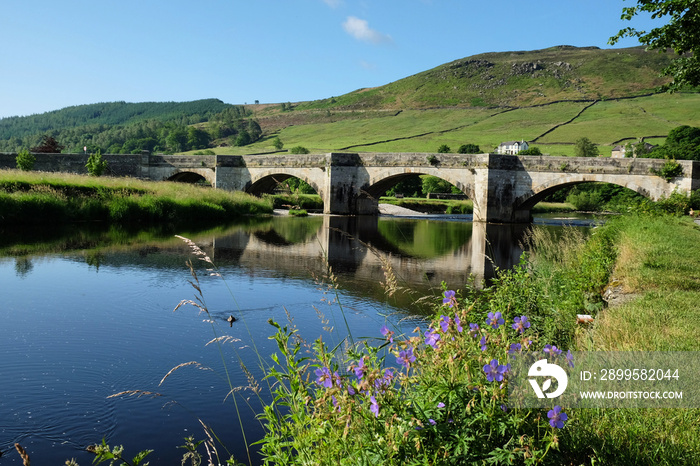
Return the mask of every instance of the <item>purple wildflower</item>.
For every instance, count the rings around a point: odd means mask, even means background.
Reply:
[[[448,332],[450,320],[449,316],[441,315],[440,325],[443,332],[444,333]]]
[[[507,366],[499,365],[497,360],[493,359],[490,363],[483,366],[483,370],[486,374],[487,378],[487,381],[491,382],[495,381],[499,381],[499,382],[503,380],[503,374],[508,370]]]
[[[444,305],[448,305],[451,309],[456,304],[455,291],[451,290],[448,290],[444,292],[443,306]]]
[[[436,425],[437,423],[436,421],[432,419],[428,419],[429,423],[432,425]]]
[[[477,335],[479,331],[479,325],[474,323],[471,323],[469,324],[470,328],[469,333],[472,337],[476,338]]]
[[[388,339],[390,343],[393,343],[393,336],[394,332],[388,329],[386,325],[384,325],[380,330],[383,336],[384,336]]]
[[[524,334],[525,329],[530,328],[531,324],[528,320],[526,316],[523,316],[519,317],[515,317],[514,320],[515,323],[511,327],[520,333],[520,334]]]
[[[455,315],[454,321],[455,323],[456,328],[459,333],[463,333],[463,329],[461,325],[461,320],[460,320],[458,315]]]
[[[487,347],[486,337],[484,336],[483,335],[479,343],[480,345],[481,352],[486,351]]]
[[[374,380],[374,385],[377,390],[384,391],[391,386],[394,376],[393,372],[390,368],[386,368],[383,377]]]
[[[356,393],[355,388],[351,385],[353,384],[348,384],[348,393],[349,395],[354,396]]]
[[[504,404],[502,404],[501,403],[500,408],[503,412],[507,412],[508,411],[508,407]]]
[[[562,407],[556,404],[553,409],[549,411],[547,415],[549,419],[549,424],[554,428],[558,428],[560,429],[564,427],[564,421],[568,420],[567,414],[561,411]]]
[[[521,352],[522,350],[522,345],[519,343],[512,343],[508,351],[508,354],[512,354],[515,359],[515,354]]]
[[[354,372],[357,378],[361,380],[363,378],[365,371],[364,358],[361,358],[358,362],[358,364],[356,368],[355,366]]]
[[[445,405],[443,402],[439,402],[437,405],[438,408],[442,408],[446,406]]]
[[[486,320],[487,325],[489,325],[494,329],[498,329],[500,325],[504,325],[504,320],[500,311],[495,313],[491,312],[488,315],[487,322]]]
[[[370,396],[370,410],[373,414],[374,412],[375,417],[378,417],[379,411],[379,406],[374,396]]]
[[[407,368],[409,368],[411,362],[414,362],[416,359],[413,353],[413,348],[409,346],[406,350],[401,350],[397,358],[397,362]]]
[[[547,344],[544,348],[544,352],[548,354],[550,356],[558,356],[561,354],[562,350],[558,349],[556,346]]]
[[[437,349],[437,344],[439,340],[440,342],[440,336],[434,329],[430,328],[429,330],[425,332],[425,343],[435,349]]]
[[[574,368],[573,354],[572,354],[571,350],[568,350],[566,357],[567,364],[572,368]]]
[[[330,371],[327,367],[323,367],[315,370],[315,373],[317,377],[316,383],[325,387],[326,388],[332,388],[332,383],[333,377]]]

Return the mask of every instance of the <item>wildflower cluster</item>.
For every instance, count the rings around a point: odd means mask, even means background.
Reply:
[[[286,403],[299,409],[289,419],[303,420],[294,432],[286,431],[285,436],[295,439],[291,444],[271,434],[270,426],[264,445],[269,458],[286,458],[279,453],[294,451],[312,455],[306,460],[326,464],[340,464],[359,461],[358,456],[372,463],[403,462],[420,458],[450,458],[457,463],[491,459],[497,462],[540,462],[557,441],[556,430],[564,428],[569,416],[557,405],[545,414],[507,407],[507,387],[511,369],[510,360],[519,353],[532,350],[536,338],[528,316],[507,317],[495,310],[480,315],[461,304],[456,292],[449,290],[444,293],[440,314],[425,328],[416,328],[413,336],[403,335],[385,325],[380,330],[379,345],[371,345],[367,339],[362,347],[348,348],[347,359],[340,359],[317,341],[312,383],[299,386],[299,404]],[[544,351],[553,357],[562,353],[556,346],[546,345]],[[361,450],[352,445],[363,445]]]

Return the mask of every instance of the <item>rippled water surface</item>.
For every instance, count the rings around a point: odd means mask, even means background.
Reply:
[[[237,415],[225,379],[225,363],[235,388],[249,385],[237,359],[241,358],[257,379],[261,379],[256,351],[267,360],[277,347],[267,337],[274,332],[266,320],[292,321],[309,342],[321,335],[332,347],[346,338],[348,326],[354,337],[379,337],[379,328],[386,322],[407,333],[422,323],[428,304],[415,304],[418,297],[432,294],[439,303],[441,280],[453,288],[463,287],[471,273],[488,275],[491,256],[507,266],[518,260],[524,228],[475,226],[468,222],[415,219],[355,219],[324,217],[301,219],[275,217],[249,225],[190,235],[216,263],[223,277],[209,276],[202,261],[194,260],[210,319],[191,305],[172,311],[179,302],[196,296],[185,260],[193,257],[184,242],[172,237],[111,235],[109,239],[78,233],[68,237],[54,238],[39,247],[35,241],[23,245],[21,237],[1,246],[0,281],[2,289],[0,355],[0,465],[22,463],[13,446],[17,441],[30,453],[33,464],[61,464],[73,456],[81,464],[91,464],[93,458],[84,448],[105,438],[111,445],[124,444],[128,456],[147,448],[156,450],[149,457],[151,464],[179,464],[183,437],[205,438],[198,418],[210,425],[238,460],[247,459]],[[253,413],[260,408],[250,391],[237,392],[239,407],[249,400],[253,409],[244,408],[243,417],[248,444],[262,437],[262,430]],[[382,264],[391,264],[400,288],[393,298],[386,298],[381,283],[386,280]],[[338,281],[337,291],[327,288],[329,263]],[[219,350],[216,344],[206,344],[216,336],[234,337]],[[191,361],[201,363],[180,368],[159,384],[172,367]],[[137,390],[141,392],[109,398],[115,393]],[[237,319],[231,326],[226,319],[232,315]]]

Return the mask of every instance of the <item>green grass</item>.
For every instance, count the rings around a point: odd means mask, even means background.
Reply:
[[[539,240],[534,259],[535,268],[544,287],[542,294],[553,298],[558,314],[568,315],[564,328],[574,332],[575,338],[571,347],[583,351],[697,351],[697,332],[694,324],[700,317],[700,253],[696,246],[700,240],[700,228],[689,219],[669,216],[621,216],[596,229],[590,239],[584,243],[574,235],[565,235],[559,244]],[[695,464],[700,456],[697,440],[700,436],[699,409],[579,409],[573,413],[560,441],[560,447],[568,464],[662,465]],[[594,299],[606,283],[626,293],[627,303],[606,308],[599,307]],[[590,329],[576,328],[571,317],[576,312],[593,314],[596,320]],[[596,270],[607,270],[609,274],[591,273]]]
[[[700,127],[700,94],[678,93],[599,102],[576,117],[590,102],[565,102],[536,107],[527,107],[510,110],[503,108],[444,108],[420,110],[409,109],[392,113],[372,111],[365,115],[351,111],[328,110],[321,122],[318,117],[319,111],[294,110],[288,117],[293,126],[285,126],[282,120],[268,129],[283,141],[286,148],[301,145],[316,153],[338,150],[379,152],[436,152],[440,144],[447,144],[455,152],[460,145],[467,143],[478,144],[483,152],[491,152],[502,140],[530,140],[543,136],[533,144],[550,155],[574,155],[573,143],[584,135],[597,144],[603,155],[609,155],[616,142],[628,138],[637,139],[641,137],[663,136],[650,141],[656,144],[662,142],[670,129],[685,124]],[[217,148],[214,152],[235,154],[273,151],[271,139],[267,138],[244,148]]]
[[[11,170],[1,170],[0,175],[0,225],[33,224],[48,224],[93,221],[131,225],[167,224],[178,225],[224,222],[243,215],[265,213],[272,213],[272,203],[240,192],[230,192],[180,183],[148,182],[126,178],[92,177],[67,174],[52,174]]]

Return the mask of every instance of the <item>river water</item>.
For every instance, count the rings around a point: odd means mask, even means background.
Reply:
[[[142,449],[154,449],[149,464],[179,464],[185,437],[206,438],[199,420],[208,424],[238,460],[248,462],[245,445],[261,438],[263,430],[255,417],[260,405],[249,389],[235,392],[242,417],[240,422],[225,378],[228,370],[234,388],[250,385],[239,359],[264,388],[257,353],[267,362],[276,348],[268,318],[284,324],[291,320],[309,343],[321,336],[331,348],[352,334],[354,338],[380,338],[379,330],[384,323],[406,334],[421,325],[435,303],[441,303],[441,281],[453,290],[489,278],[495,265],[508,268],[518,261],[526,226],[473,224],[460,216],[450,219],[311,216],[307,218],[270,217],[199,233],[177,232],[192,239],[211,258],[221,276],[211,275],[183,241],[170,234],[82,229],[63,232],[2,232],[0,247],[1,315],[0,365],[0,466],[22,463],[13,446],[17,441],[28,451],[34,464],[60,464],[73,457],[81,464],[91,464],[93,456],[84,449],[104,438],[112,445],[123,444],[129,459]],[[194,280],[184,262],[193,261],[208,314],[188,305],[173,311],[180,301],[200,296],[190,282]],[[395,275],[396,290],[391,297],[386,294],[387,270]],[[224,336],[232,337],[220,347],[207,341]],[[193,361],[199,363],[180,367],[161,382],[172,368]],[[260,462],[251,448],[253,463]],[[124,391],[133,393],[110,397]]]

